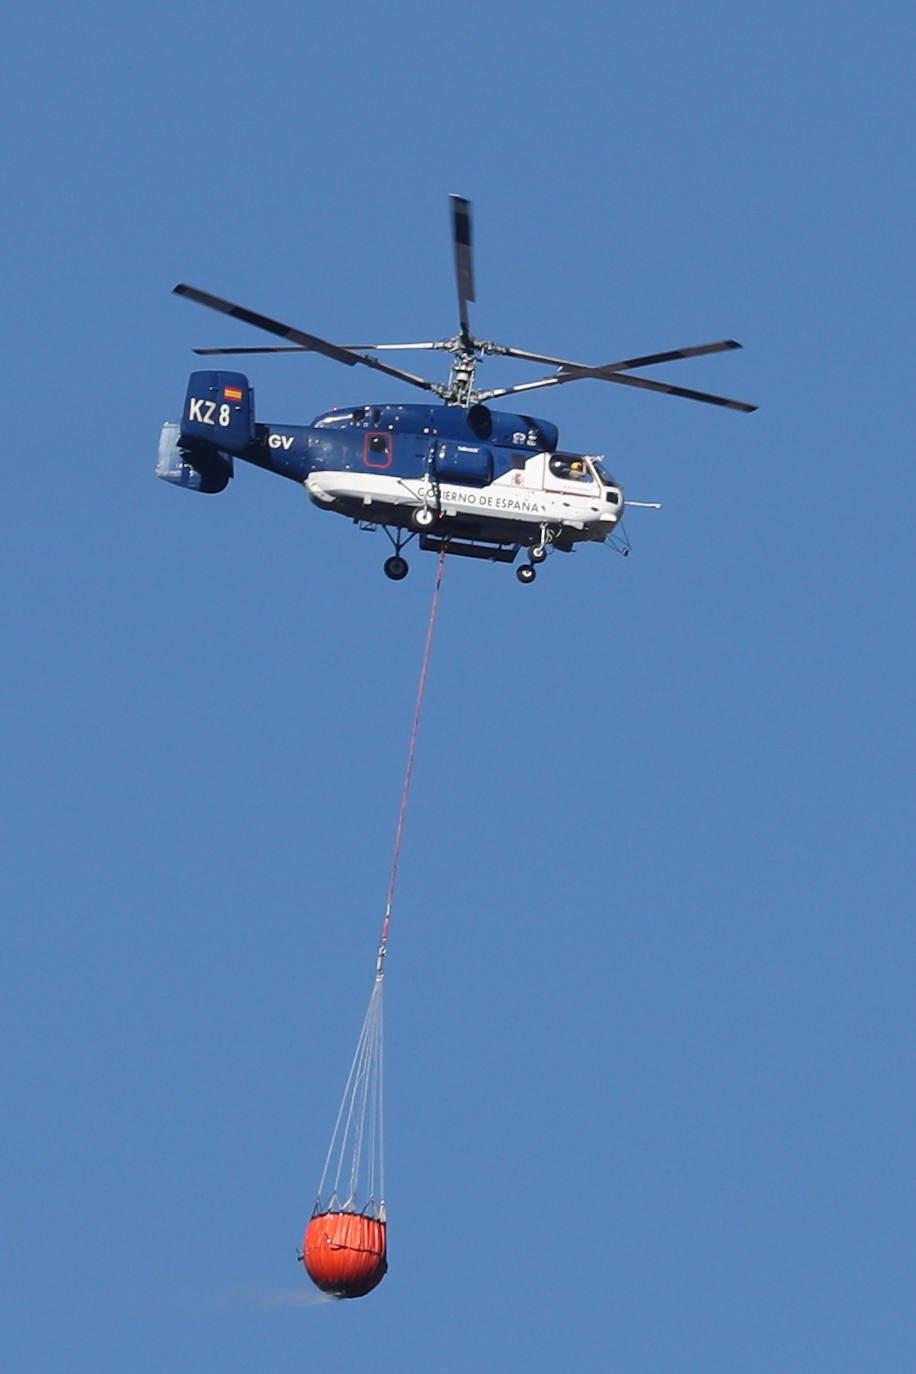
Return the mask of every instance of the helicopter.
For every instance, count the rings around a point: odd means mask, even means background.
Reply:
[[[363,403],[319,414],[309,426],[256,422],[253,389],[244,373],[221,370],[194,371],[190,376],[181,421],[163,424],[156,475],[185,489],[213,494],[228,487],[236,458],[301,484],[316,507],[343,515],[365,530],[383,529],[394,549],[383,565],[387,577],[400,582],[409,572],[403,549],[415,539],[422,549],[510,564],[524,554],[515,574],[523,584],[534,582],[537,567],[552,551],[570,553],[579,543],[606,543],[628,554],[620,523],[626,506],[656,504],[628,501],[601,456],[561,451],[557,425],[533,416],[492,409],[490,401],[590,378],[747,412],[757,406],[631,373],[652,365],[741,348],[730,339],[593,366],[475,338],[470,331],[469,305],[475,302],[471,202],[454,194],[450,202],[459,327],[456,335],[439,341],[339,345],[182,282],[173,293],[287,341],[282,346],[194,349],[201,356],[314,352],[350,367],[361,365],[429,393],[435,400],[420,404]],[[536,380],[487,390],[475,386],[478,364],[490,357],[507,357],[554,369]],[[451,356],[449,381],[438,383],[382,360],[377,353],[437,351]]]

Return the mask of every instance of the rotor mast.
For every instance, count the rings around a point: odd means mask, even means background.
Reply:
[[[452,231],[459,314],[459,333],[445,345],[453,357],[447,393],[443,398],[447,404],[467,407],[471,404],[478,357],[478,346],[470,334],[468,304],[476,300],[473,269],[473,250],[470,201],[454,194],[450,198],[452,213]]]
[[[459,335],[453,339],[445,342],[444,348],[454,356],[450,368],[448,385],[442,389],[442,399],[449,405],[469,408],[476,400],[474,385],[478,363],[483,350],[481,345],[469,337],[465,338]]]

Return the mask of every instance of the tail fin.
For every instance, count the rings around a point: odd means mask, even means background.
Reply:
[[[253,392],[244,374],[231,372],[201,371],[190,375],[182,418],[180,424],[166,423],[161,434],[156,472],[162,479],[191,490],[214,493],[224,490],[233,476],[233,454],[244,452],[254,438]]]
[[[181,440],[203,441],[229,453],[239,453],[254,440],[253,392],[246,377],[238,372],[200,371],[190,375],[181,426]]]

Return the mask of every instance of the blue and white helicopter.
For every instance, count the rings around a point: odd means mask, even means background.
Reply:
[[[363,529],[383,528],[394,548],[383,569],[391,580],[402,580],[409,568],[401,550],[415,538],[422,549],[512,563],[521,552],[526,556],[515,571],[520,582],[530,583],[550,550],[569,552],[580,542],[607,542],[626,554],[628,546],[619,529],[626,503],[623,491],[598,456],[560,451],[557,426],[532,416],[491,409],[489,402],[503,397],[591,378],[750,412],[754,405],[629,374],[646,366],[740,348],[728,340],[592,366],[473,338],[470,331],[468,305],[475,301],[470,202],[452,195],[451,218],[459,312],[459,333],[436,343],[338,345],[183,283],[173,292],[288,341],[284,346],[196,349],[201,356],[313,351],[350,367],[359,364],[433,394],[438,404],[362,404],[321,414],[309,426],[256,422],[253,390],[246,375],[224,370],[191,373],[181,420],[163,425],[156,472],[165,480],[191,490],[215,494],[227,488],[238,458],[301,484],[317,507],[346,516]],[[486,390],[474,387],[480,360],[494,356],[530,361],[556,370],[532,382]],[[448,383],[436,383],[380,360],[375,353],[410,350],[447,352],[452,359]]]

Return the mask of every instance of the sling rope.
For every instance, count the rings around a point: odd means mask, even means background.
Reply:
[[[387,951],[391,915],[397,882],[400,854],[403,837],[427,678],[436,623],[447,547],[444,543],[440,550],[436,578],[419,683],[398,821],[384,918],[382,927],[377,967],[377,978],[383,978],[383,964]]]
[[[384,1194],[383,1042],[383,1013],[382,992],[392,913],[421,718],[440,597],[446,551],[444,544],[440,552],[416,701],[396,831],[390,877],[376,963],[375,980],[321,1176],[314,1215],[335,1211],[360,1213],[386,1221]],[[326,1184],[330,1184],[330,1193],[325,1195]]]

